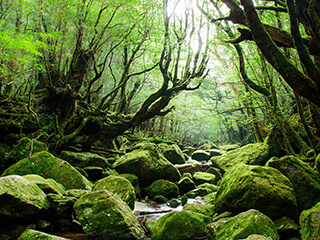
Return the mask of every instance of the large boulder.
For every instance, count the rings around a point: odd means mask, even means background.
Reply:
[[[306,210],[305,210],[301,213],[299,222],[301,227],[302,239],[307,240],[315,239],[313,240],[319,239],[320,233],[320,202],[310,209]]]
[[[293,186],[295,193],[298,205],[300,211],[308,209],[312,207],[317,203],[320,202],[320,179],[319,174],[315,171],[307,164],[302,161],[296,157],[292,156],[286,156],[279,159],[275,157],[268,161],[267,166],[269,166],[277,169],[288,178],[291,182]]]
[[[211,218],[207,216],[202,214],[189,211],[173,211],[163,216],[158,219],[153,230],[152,240],[178,240],[193,239],[196,237],[203,237],[203,233],[206,225],[210,222]]]
[[[162,195],[166,197],[167,198],[172,198],[177,197],[178,193],[179,195],[179,190],[176,184],[167,180],[163,179],[159,179],[154,182],[148,187],[145,190],[148,196],[152,198],[153,198],[158,195]]]
[[[186,204],[183,206],[183,210],[186,211],[191,211],[197,213],[203,214],[207,216],[213,218],[211,217],[215,214],[214,207],[213,205],[197,204]]]
[[[232,239],[233,240],[245,239],[254,234],[262,235],[268,237],[267,239],[274,240],[280,239],[275,225],[270,218],[258,211],[253,209],[252,209],[235,216],[228,219],[222,219],[216,222],[211,223],[207,226],[206,231],[208,235],[209,239],[220,240]],[[248,239],[254,239],[253,237]]]
[[[62,184],[58,183],[54,180],[49,178],[50,179],[46,179],[42,177],[39,175],[31,174],[30,174],[22,176],[31,182],[35,183],[42,189],[45,194],[53,193],[57,194],[62,195],[64,194],[65,190],[64,186]]]
[[[193,152],[191,156],[191,157],[193,160],[202,161],[207,161],[211,158],[210,153],[207,152],[203,150],[197,150]]]
[[[50,153],[44,151],[33,154],[31,158],[26,158],[21,160],[15,164],[11,166],[3,172],[2,176],[13,175],[19,175],[36,174],[41,176],[45,178],[51,178],[64,186],[66,190],[71,189],[82,189],[91,190],[92,183],[90,182],[73,167],[69,163],[54,156]]]
[[[268,159],[269,155],[269,145],[268,145],[264,143],[256,143],[252,144],[249,144],[243,147],[230,151],[225,154],[221,156],[213,157],[209,160],[213,163],[213,165],[218,167],[224,170],[225,171],[229,168],[239,163],[257,165],[264,165]]]
[[[166,159],[173,164],[184,164],[185,162],[185,158],[183,153],[179,146],[176,144],[169,144],[171,145],[164,143],[158,145]]]
[[[72,166],[82,168],[89,166],[92,166],[104,168],[108,168],[109,166],[107,159],[97,154],[95,154],[88,152],[76,152],[66,151],[62,151],[60,157],[62,159],[70,163]]]
[[[216,176],[213,174],[205,172],[195,172],[193,176],[193,181],[198,185],[205,183],[216,184],[217,182]]]
[[[22,217],[29,216],[33,215],[37,213],[42,209],[49,209],[49,203],[44,192],[34,183],[29,181],[21,176],[15,175],[3,177],[0,178],[0,218],[7,217]]]
[[[127,203],[132,210],[134,209],[134,205],[136,197],[134,188],[130,182],[126,179],[122,177],[118,176],[109,176],[98,181],[93,185],[92,190],[94,191],[107,190],[112,193],[118,195],[123,201]]]
[[[180,180],[180,172],[167,160],[156,146],[155,144],[150,144],[142,148],[136,149],[126,154],[118,159],[113,165],[117,172],[122,173],[128,173],[135,174],[138,178],[141,186],[145,185],[149,185],[156,180],[161,179],[166,179],[173,182]]]
[[[196,188],[196,186],[194,182],[190,177],[186,176],[187,177],[183,177],[178,181],[177,185],[179,189],[180,194],[186,193]]]
[[[117,196],[106,190],[95,191],[82,196],[75,204],[74,207],[76,213],[76,217],[80,222],[84,231],[85,231],[90,239],[103,239],[107,240],[130,239],[137,239],[143,236],[144,232],[138,221],[131,210],[128,205]]]
[[[251,209],[256,209],[273,219],[276,219],[285,216],[295,219],[298,217],[297,203],[292,185],[288,178],[276,169],[270,167],[254,166],[242,164],[238,164],[227,171],[221,181],[219,189],[216,196],[215,208],[218,213],[221,213],[227,211],[235,213],[239,213]]]
[[[49,240],[67,240],[69,239],[65,238],[49,234],[35,230],[31,229],[27,229],[20,235],[18,239],[21,240],[30,240],[34,239]]]
[[[124,174],[120,174],[120,176],[128,180],[132,185],[134,187],[136,198],[140,198],[141,196],[141,189],[139,183],[138,178],[137,176],[133,174],[123,173]]]

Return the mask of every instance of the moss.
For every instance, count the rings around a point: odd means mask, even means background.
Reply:
[[[207,161],[209,160],[211,156],[209,155],[211,154],[203,150],[197,150],[193,152],[191,157],[192,157],[193,160],[202,161]]]
[[[219,187],[213,184],[207,183],[205,183],[198,186],[199,189],[204,189],[209,193],[217,192],[218,188]]]
[[[93,185],[92,190],[95,191],[103,190],[107,190],[119,196],[123,201],[127,203],[132,210],[134,209],[134,205],[135,201],[136,198],[134,189],[131,183],[126,179],[122,177],[118,176],[109,176],[98,181]]]
[[[268,237],[273,240],[277,240],[280,239],[275,226],[271,219],[257,210],[252,209],[242,213],[234,217],[232,217],[226,220],[224,219],[212,223],[207,226],[206,231],[210,239],[234,239],[232,240],[244,239],[254,234],[259,234]]]
[[[51,179],[46,179],[38,175],[32,174],[22,176],[31,182],[36,183],[46,194],[51,193],[55,193],[61,195],[65,192],[65,189],[63,185],[56,182],[55,180]]]
[[[306,210],[305,210],[301,213],[300,218],[300,222],[302,237],[302,239],[318,239],[320,235],[320,224],[319,226],[320,218],[320,202],[310,209]]]
[[[160,144],[159,145],[159,146],[162,151],[162,152],[166,159],[168,159],[171,163],[176,164],[184,164],[185,162],[185,158],[181,150],[178,145],[174,144],[169,145],[164,143]]]
[[[214,207],[213,205],[194,204],[187,204],[183,206],[183,210],[187,211],[185,210],[191,211],[196,213],[200,213],[209,217],[211,217],[215,214]]]
[[[33,154],[31,158],[26,158],[21,160],[7,169],[3,172],[2,176],[12,175],[15,174],[19,175],[36,174],[41,176],[45,178],[51,178],[60,183],[67,189],[85,189],[90,190],[92,185],[89,181],[67,162],[55,157],[51,154],[47,152],[39,152],[34,154]]]
[[[210,223],[210,218],[202,214],[197,213],[189,211],[179,211],[177,212],[171,212],[165,215],[158,219],[154,228],[153,233],[152,240],[176,240],[193,239],[194,237],[198,237],[203,236],[204,229],[206,224]]]
[[[95,154],[88,152],[82,152],[80,153],[68,151],[62,151],[61,154],[60,158],[68,162],[73,166],[82,168],[88,166],[93,166],[97,167],[108,168],[110,167],[106,158],[102,157],[97,154]]]
[[[176,196],[179,194],[179,190],[176,184],[167,180],[163,179],[159,179],[154,182],[148,187],[146,189],[147,195],[152,198],[158,195],[162,195],[168,198],[178,197]]]
[[[89,238],[98,239],[136,239],[142,237],[144,234],[143,230],[128,205],[122,201],[119,197],[105,190],[88,193],[88,194],[82,196],[75,204],[74,207],[76,213],[76,217],[80,222],[84,231],[86,232]]]
[[[216,199],[217,192],[212,192],[214,193],[210,193],[202,197],[202,198],[206,203],[213,204],[215,203]]]
[[[21,240],[29,240],[33,239],[42,240],[68,240],[65,238],[61,237],[52,235],[35,230],[31,229],[27,229],[22,233],[18,239]]]
[[[216,184],[217,182],[216,176],[214,174],[203,172],[195,172],[193,176],[193,181],[198,185],[205,183]]]
[[[132,174],[124,173],[125,174],[120,174],[120,176],[126,179],[131,183],[134,188],[136,196],[136,198],[140,198],[141,196],[141,189],[139,184],[138,177],[136,175]]]
[[[196,188],[196,186],[194,182],[195,181],[192,181],[190,177],[184,177],[177,183],[179,190],[180,194],[189,192],[190,191]]]

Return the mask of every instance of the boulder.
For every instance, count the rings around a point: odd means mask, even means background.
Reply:
[[[49,178],[50,179],[46,179],[40,176],[41,175],[31,174],[27,174],[29,175],[24,175],[23,177],[30,181],[38,185],[42,190],[45,194],[53,193],[57,194],[62,195],[64,194],[65,190],[64,186],[62,184],[58,183],[54,180]]]
[[[88,152],[76,152],[66,151],[62,151],[60,157],[62,159],[70,163],[72,166],[77,167],[83,168],[89,166],[93,166],[97,167],[106,168],[110,167],[108,163],[107,159],[97,154],[92,153]]]
[[[13,164],[24,158],[28,157],[29,155],[34,153],[43,151],[47,151],[48,149],[47,145],[45,143],[34,140],[32,140],[28,138],[22,138],[18,143],[10,152],[7,157],[8,160],[10,164]]]
[[[268,145],[264,143],[252,143],[254,144],[249,144],[243,147],[230,151],[225,154],[221,156],[216,157],[212,157],[210,160],[213,164],[215,166],[224,170],[225,171],[229,168],[239,163],[257,165],[263,165],[267,162],[269,155],[269,145]]]
[[[220,156],[226,153],[226,151],[219,149],[211,149],[209,150],[208,151],[209,155],[210,153],[210,157],[219,156]]]
[[[245,239],[254,234],[261,235],[269,238],[266,239],[278,240],[280,239],[275,226],[271,219],[257,210],[252,209],[245,212],[239,214],[233,217],[226,219],[222,219],[215,222],[209,224],[206,229],[206,232],[210,239],[221,240],[230,239],[237,240],[241,239]]]
[[[72,189],[65,191],[64,196],[68,196],[77,198],[78,199],[82,196],[90,192],[89,190],[75,189]]]
[[[138,177],[136,175],[132,174],[124,173],[125,174],[120,174],[120,176],[128,180],[132,185],[134,187],[136,198],[140,198],[141,196],[141,189],[139,184]]]
[[[211,218],[215,213],[213,205],[195,204],[186,204],[183,206],[183,210],[185,211],[189,211],[202,214],[207,216]]]
[[[224,151],[231,151],[239,148],[240,147],[239,144],[229,144],[225,145],[220,145],[218,148]]]
[[[69,163],[54,156],[50,153],[46,152],[40,152],[33,154],[31,158],[27,158],[23,159],[11,166],[3,172],[2,176],[13,175],[19,175],[36,174],[41,176],[45,178],[51,178],[64,186],[66,190],[71,189],[80,189],[91,190],[92,183],[90,182],[73,167]]]
[[[273,219],[277,219],[283,216],[286,216],[295,219],[298,217],[297,203],[292,185],[288,178],[276,169],[270,167],[254,166],[242,164],[238,164],[227,171],[221,181],[216,197],[215,208],[218,213],[221,213],[227,211],[235,213],[235,214],[246,211],[250,209],[256,209]]]
[[[87,234],[90,239],[120,240],[121,239],[137,239],[144,236],[144,232],[138,221],[131,210],[128,205],[117,196],[106,190],[94,191],[82,196],[74,205],[74,209],[76,213],[76,217],[81,224],[83,229]]]
[[[300,229],[299,225],[293,220],[285,216],[281,218],[274,221],[276,227],[281,239],[287,239],[295,237],[298,238],[300,235],[299,231]]]
[[[208,173],[212,174],[216,176],[216,182],[218,182],[222,179],[222,175],[220,169],[214,167],[210,167],[205,171]]]
[[[180,194],[186,193],[196,188],[196,186],[193,180],[192,180],[188,177],[184,177],[182,178],[178,181],[177,185],[179,189]]]
[[[20,235],[18,239],[21,240],[42,239],[40,240],[67,240],[69,239],[65,238],[49,234],[35,230],[31,229],[27,229]]]
[[[205,183],[215,184],[217,183],[216,176],[214,174],[203,172],[195,172],[193,176],[193,181],[197,184],[195,185],[199,185]]]
[[[196,237],[202,237],[205,235],[203,234],[206,224],[210,223],[210,217],[205,215],[189,211],[173,211],[163,216],[158,219],[153,230],[152,240],[178,240],[193,239]]]
[[[203,199],[206,203],[211,204],[215,204],[215,203],[217,192],[214,192],[210,193],[202,197],[202,201]]]
[[[92,190],[94,191],[107,190],[112,193],[119,196],[125,203],[127,203],[132,210],[134,209],[134,205],[136,197],[135,194],[134,188],[130,182],[126,179],[122,177],[118,176],[109,176],[98,181],[93,185]]]
[[[279,159],[275,157],[268,161],[267,166],[269,166],[277,169],[288,178],[291,182],[293,186],[295,193],[298,205],[299,211],[305,210],[313,207],[316,203],[320,202],[320,179],[319,174],[315,171],[307,164],[302,161],[296,157],[292,156],[286,156]]]
[[[165,158],[157,147],[153,144],[148,144],[149,149],[137,149],[130,152],[119,158],[113,165],[117,172],[122,173],[128,173],[135,174],[139,180],[140,186],[149,185],[156,180],[161,179],[166,179],[170,181],[174,182],[179,180],[181,176],[179,171]]]
[[[191,156],[191,157],[193,160],[202,161],[207,161],[211,158],[210,153],[207,152],[203,150],[197,150],[193,152]]]
[[[315,206],[310,209],[302,211],[299,222],[300,222],[301,231],[302,235],[302,239],[307,240],[311,239],[314,240],[319,239],[320,233],[320,223],[319,225],[320,219],[320,203],[317,203]]]
[[[158,145],[160,148],[164,156],[167,160],[173,164],[184,164],[185,162],[185,158],[180,148],[177,144],[167,144],[163,143]]]
[[[199,189],[203,189],[207,191],[208,194],[215,192],[217,192],[219,188],[218,186],[213,184],[207,183],[202,183],[204,184],[200,184],[198,187]]]
[[[33,215],[37,213],[42,209],[49,209],[49,203],[44,192],[38,187],[38,185],[20,176],[14,175],[10,176],[2,177],[0,179],[0,218],[7,217],[13,217],[17,218],[22,217]]]
[[[148,196],[152,198],[153,198],[158,195],[162,195],[169,199],[172,198],[177,197],[179,193],[179,190],[176,184],[167,180],[163,179],[159,179],[152,183],[149,187],[145,188],[145,190]]]

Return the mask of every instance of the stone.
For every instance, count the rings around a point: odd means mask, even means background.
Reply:
[[[217,192],[219,187],[213,184],[207,183],[205,183],[198,186],[199,189],[203,189],[207,191],[207,194],[215,192]]]
[[[213,165],[224,170],[225,171],[229,169],[231,167],[237,164],[243,163],[244,164],[260,165],[264,165],[267,161],[269,158],[269,147],[270,146],[265,143],[252,143],[254,144],[249,144],[237,149],[230,151],[225,154],[221,156],[216,157],[212,157],[209,161],[213,163]]]
[[[241,147],[237,144],[228,144],[226,145],[220,145],[219,148],[220,149],[224,151],[231,151],[239,148]]]
[[[154,197],[153,200],[157,203],[165,203],[169,201],[170,200],[166,197],[162,195],[158,195]]]
[[[275,240],[279,240],[280,238],[277,232],[275,225],[270,218],[258,211],[253,209],[244,212],[239,214],[233,217],[226,219],[222,219],[207,225],[206,232],[210,240],[211,239],[220,240],[231,239],[236,240],[245,239],[251,235],[255,234],[262,235],[270,239]]]
[[[50,240],[67,240],[69,239],[65,238],[49,234],[35,230],[31,229],[27,229],[20,235],[18,239],[21,240],[29,240],[33,239]]]
[[[304,210],[309,209],[315,205],[316,203],[320,202],[320,179],[319,174],[315,171],[307,164],[302,161],[296,157],[292,156],[286,156],[279,159],[275,157],[271,159],[267,162],[267,166],[275,168],[287,177],[291,182],[293,186],[297,200],[298,206],[300,212]]]
[[[207,216],[211,218],[215,213],[214,207],[213,205],[195,204],[186,204],[183,206],[183,210],[188,211],[186,210],[193,212],[202,214]]]
[[[190,191],[187,193],[186,194],[187,197],[191,198],[195,198],[199,196],[203,197],[204,196],[208,194],[208,190],[204,188],[198,188],[194,189]]]
[[[98,181],[93,185],[92,190],[95,191],[103,190],[107,190],[112,193],[119,196],[123,201],[127,203],[132,210],[134,209],[134,205],[135,201],[136,198],[134,189],[131,183],[126,179],[122,177],[118,176],[109,176]]]
[[[180,194],[186,193],[196,188],[196,186],[194,182],[188,177],[184,177],[182,178],[178,181],[177,185],[179,189]]]
[[[29,175],[24,175],[23,177],[30,181],[38,185],[42,190],[45,194],[53,193],[61,195],[63,195],[65,191],[65,189],[63,185],[50,178],[46,179],[38,175],[32,174],[27,174]]]
[[[192,239],[196,237],[202,237],[205,235],[203,234],[206,224],[210,223],[210,217],[205,215],[189,211],[173,211],[159,218],[156,223],[153,230],[153,234],[151,238],[153,240],[179,240]]]
[[[242,164],[238,164],[227,171],[221,181],[220,186],[217,192],[215,204],[215,208],[218,213],[229,211],[237,214],[252,209],[258,210],[273,219],[277,219],[283,216],[286,216],[295,219],[298,217],[297,203],[292,185],[288,178],[276,169],[270,167],[254,166]]]
[[[170,144],[162,143],[158,145],[160,148],[164,156],[167,160],[173,164],[184,164],[185,162],[185,158],[180,148],[177,144]]]
[[[203,150],[197,150],[193,152],[191,156],[192,159],[198,161],[207,161],[211,158],[210,153],[207,152]]]
[[[319,239],[320,233],[320,202],[310,209],[302,211],[299,221],[301,229],[300,231],[302,234],[302,239],[307,240],[311,239],[314,240]]]
[[[138,239],[144,237],[144,232],[139,222],[134,215],[132,211],[126,203],[122,201],[119,197],[106,190],[94,191],[82,196],[75,204],[74,207],[76,217],[80,222],[83,229],[90,239],[120,240],[121,239]]]
[[[72,166],[82,168],[90,166],[105,168],[107,168],[111,167],[108,163],[107,159],[97,154],[92,153],[88,152],[76,152],[66,151],[62,151],[60,157],[62,159],[70,163]]]
[[[0,218],[9,217],[17,218],[34,215],[43,209],[49,209],[49,203],[44,192],[39,188],[37,184],[33,183],[22,177],[17,175],[9,175],[11,176],[0,177]]]
[[[69,163],[54,156],[50,153],[44,151],[33,154],[31,158],[25,158],[16,163],[8,168],[3,172],[2,176],[13,175],[19,175],[36,174],[48,179],[49,178],[53,179],[64,186],[66,190],[71,189],[78,189],[91,190],[92,183],[90,182],[73,167]]]
[[[220,169],[213,167],[209,167],[206,171],[206,173],[208,173],[212,174],[216,176],[215,180],[217,181],[215,182],[219,182],[222,178],[222,175]]]
[[[24,158],[28,157],[30,155],[30,151],[32,155],[33,154],[37,152],[46,151],[49,149],[45,143],[34,140],[32,140],[28,138],[22,138],[18,143],[10,152],[7,157],[10,164],[13,164]],[[31,149],[32,147],[32,151]]]
[[[278,219],[274,221],[278,232],[282,240],[283,239],[287,239],[295,237],[299,237],[300,235],[299,231],[300,229],[299,225],[293,220],[285,216]]]
[[[129,181],[132,185],[134,187],[136,198],[140,198],[141,196],[141,189],[139,183],[138,177],[136,175],[132,174],[124,173],[125,174],[120,174],[121,177],[123,177]]]
[[[74,189],[69,189],[71,190],[66,190],[64,194],[64,196],[68,196],[77,198],[78,199],[82,196],[90,192],[88,191],[90,190]]]
[[[83,169],[88,177],[87,178],[91,181],[96,181],[104,177],[104,169],[101,167],[91,166],[87,166],[83,168]]]
[[[179,190],[176,184],[167,180],[163,179],[159,179],[152,183],[149,187],[145,188],[145,190],[148,196],[152,198],[158,195],[162,195],[168,198],[168,199],[173,198],[178,196],[179,192]]]
[[[167,160],[156,146],[155,144],[151,144],[147,145],[144,145],[144,148],[136,149],[120,157],[113,165],[115,169],[118,173],[129,173],[134,174],[138,177],[140,186],[144,186],[149,185],[156,180],[161,179],[166,179],[173,182],[180,180],[181,175],[179,171]],[[149,149],[143,149],[148,148]]]
[[[203,172],[195,172],[193,176],[193,180],[197,186],[198,185],[205,183],[215,184],[217,183],[216,176],[214,174]]]
[[[169,206],[173,208],[177,208],[180,204],[178,200],[174,198],[169,201]]]
[[[208,151],[209,155],[210,153],[210,157],[219,156],[220,156],[226,153],[226,151],[219,149],[211,149],[209,150]]]
[[[213,192],[211,193],[210,193],[202,197],[202,201],[203,199],[206,203],[211,204],[215,204],[217,192]]]

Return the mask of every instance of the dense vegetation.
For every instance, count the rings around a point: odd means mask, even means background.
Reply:
[[[32,138],[45,141],[52,150],[59,151],[73,145],[80,145],[83,150],[89,150],[95,142],[113,139],[120,135],[134,132],[141,136],[159,136],[184,143],[197,145],[210,141],[218,143],[237,142],[244,144],[251,142],[261,142],[267,135],[276,136],[284,151],[291,153],[306,153],[310,150],[319,151],[318,139],[320,135],[319,102],[319,5],[314,1],[253,1],[249,0],[195,1],[86,1],[39,1],[5,0],[0,2],[0,46],[1,58],[0,62],[1,132],[2,139],[10,143],[29,133]]]

